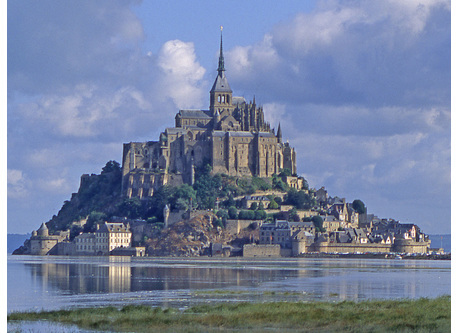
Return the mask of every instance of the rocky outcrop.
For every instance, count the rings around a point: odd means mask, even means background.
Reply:
[[[212,243],[221,243],[226,244],[233,239],[227,231],[219,227],[214,227],[212,222],[218,218],[215,214],[208,212],[203,214],[196,216],[191,219],[178,222],[174,224],[169,228],[162,230],[161,234],[154,238],[147,241],[147,253],[151,256],[197,256],[210,254],[210,247]]]

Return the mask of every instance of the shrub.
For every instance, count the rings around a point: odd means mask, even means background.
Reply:
[[[238,213],[238,211],[236,207],[232,206],[230,207],[229,207],[228,211],[228,215],[230,219],[237,219]]]

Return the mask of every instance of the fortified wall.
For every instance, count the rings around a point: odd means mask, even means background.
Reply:
[[[430,246],[431,242],[430,240],[426,241],[418,242],[414,240],[410,239],[395,239],[393,246],[393,252],[410,253],[427,253]]]
[[[265,245],[249,244],[245,244],[243,247],[243,257],[281,257],[281,248],[279,244]]]
[[[310,252],[339,253],[360,253],[371,252],[386,253],[393,252],[390,244],[369,243],[365,244],[351,243],[332,243],[325,242],[321,243],[314,243],[310,248]]]

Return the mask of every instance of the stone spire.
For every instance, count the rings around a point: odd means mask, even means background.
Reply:
[[[220,52],[217,72],[218,72],[217,76],[210,92],[210,110],[213,116],[215,114],[215,110],[220,109],[221,111],[225,110],[229,110],[231,113],[234,108],[232,104],[232,91],[225,75],[224,60],[223,52],[222,29],[221,25],[221,31]]]
[[[282,134],[281,127],[280,123],[279,123],[277,131],[277,136],[276,134],[278,142],[281,143],[282,141]]]
[[[225,71],[224,64],[223,48],[223,44],[222,33],[223,28],[222,26],[220,27],[221,31],[220,49],[219,62],[217,71],[219,76],[222,76],[224,71]]]

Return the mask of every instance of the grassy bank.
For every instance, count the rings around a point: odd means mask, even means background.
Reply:
[[[119,309],[113,307],[80,309],[64,311],[13,313],[8,316],[8,320],[49,320],[64,323],[75,324],[83,328],[114,331],[145,332],[151,331],[172,332],[246,331],[259,332],[267,329],[292,332],[301,331],[326,332],[334,331],[347,332],[451,332],[451,297],[445,296],[434,299],[366,301],[358,302],[345,301],[336,303],[326,302],[295,303],[291,302],[221,304],[196,306],[183,311],[172,309],[153,308],[145,306],[129,306]]]

